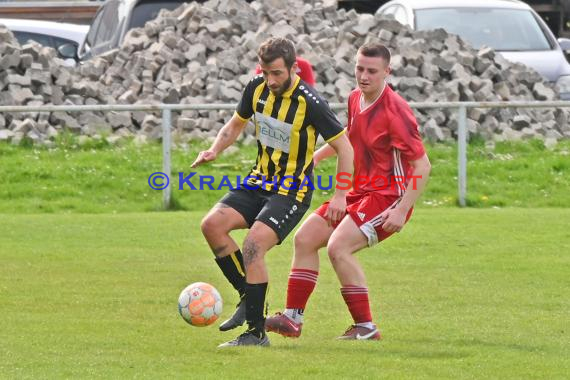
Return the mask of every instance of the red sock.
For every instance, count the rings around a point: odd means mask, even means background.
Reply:
[[[349,285],[341,288],[341,293],[346,303],[355,323],[371,322],[372,320],[368,295],[368,288],[357,286]]]
[[[316,285],[318,275],[318,271],[316,271],[305,269],[295,269],[293,268],[290,273],[288,281],[287,296],[286,309],[304,309],[310,296]]]

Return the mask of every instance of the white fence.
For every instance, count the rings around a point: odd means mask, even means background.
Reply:
[[[29,106],[0,106],[0,113],[31,112],[66,112],[99,111],[103,112],[114,111],[162,111],[163,155],[163,171],[170,179],[171,175],[171,129],[172,111],[195,110],[199,111],[210,110],[235,110],[236,104],[159,104],[157,105],[93,105]],[[570,107],[570,101],[514,101],[512,102],[411,102],[410,107],[417,109],[431,109],[452,108],[458,110],[458,130],[457,134],[458,150],[458,202],[461,207],[466,206],[467,182],[467,108],[549,108]],[[169,185],[163,191],[163,206],[165,210],[171,207],[171,186]],[[335,110],[343,110],[347,108],[347,104],[335,103],[330,106]]]

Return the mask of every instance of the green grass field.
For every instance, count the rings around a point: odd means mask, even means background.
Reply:
[[[160,210],[162,206],[162,193],[150,188],[147,181],[150,174],[162,170],[162,147],[156,144],[139,147],[129,144],[114,148],[98,142],[80,146],[69,141],[63,141],[54,149],[14,146],[0,143],[0,204],[0,213],[104,213],[139,212]],[[552,151],[546,150],[541,141],[526,141],[517,143],[499,143],[494,151],[487,151],[482,144],[476,142],[469,145],[468,185],[467,204],[473,207],[570,207],[570,198],[567,191],[570,186],[570,141],[562,142]],[[433,169],[429,185],[418,206],[423,207],[454,207],[457,203],[457,153],[455,145],[441,145],[427,146]],[[251,147],[238,147],[234,153],[222,156],[215,163],[192,170],[190,165],[204,144],[194,144],[185,149],[174,150],[172,154],[172,173],[182,172],[187,175],[194,171],[199,175],[211,175],[216,177],[215,186],[219,185],[223,174],[235,180],[237,175],[245,176],[255,161],[256,149]],[[218,200],[228,189],[194,191],[187,188],[178,190],[178,177],[172,178],[174,208],[180,210],[205,210]],[[326,176],[334,174],[335,159],[330,159],[317,168],[317,174]],[[314,197],[314,204],[322,202],[331,193],[317,190]],[[194,186],[199,187],[198,181],[193,180]]]
[[[401,234],[359,254],[368,276],[373,312],[386,337],[380,342],[340,342],[335,340],[351,322],[325,251],[322,255],[320,281],[307,309],[303,335],[298,341],[271,335],[271,349],[218,350],[216,346],[244,331],[221,333],[216,327],[197,328],[187,325],[177,313],[178,293],[191,282],[210,282],[221,291],[225,304],[222,320],[232,314],[237,297],[216,266],[198,227],[203,214],[227,191],[173,190],[175,212],[160,212],[163,194],[148,187],[148,175],[161,169],[161,146],[154,144],[138,147],[129,142],[114,148],[101,141],[80,145],[70,136],[62,136],[55,149],[0,144],[0,347],[0,379],[122,378],[259,379],[285,378],[488,379],[567,379],[570,372],[570,231],[570,196],[570,141],[548,151],[540,141],[498,144],[492,152],[476,141],[469,145],[468,209],[457,209],[456,148],[453,144],[427,146],[433,168],[431,179],[411,221]],[[291,238],[269,253],[270,287],[270,313],[282,309],[293,246]],[[199,175],[244,175],[253,163],[254,148],[241,148],[198,170]],[[173,151],[173,173],[191,171],[189,166],[204,143]],[[318,175],[333,174],[334,160],[318,167]],[[331,194],[316,190],[312,210]],[[245,233],[241,230],[234,235],[240,242]]]
[[[215,346],[236,336],[235,332],[220,333],[215,326],[204,328],[189,327],[177,313],[177,293],[190,282],[207,281],[218,287],[226,303],[222,318],[230,316],[236,297],[220,273],[197,227],[203,212],[99,214],[0,214],[0,308],[2,315],[0,334],[0,379],[65,378],[179,378],[202,379],[335,378],[438,379],[567,379],[570,372],[569,322],[570,302],[568,295],[570,272],[570,215],[567,209],[480,209],[426,208],[419,210],[402,233],[379,246],[358,254],[367,271],[374,312],[386,336],[382,342],[340,342],[334,340],[350,323],[332,268],[323,253],[319,283],[306,312],[305,333],[295,341],[271,334],[272,347],[220,350]],[[282,308],[292,248],[290,240],[269,253],[271,312]]]

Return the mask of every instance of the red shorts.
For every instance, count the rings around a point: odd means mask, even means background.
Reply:
[[[398,203],[401,197],[397,196],[383,195],[376,192],[369,192],[360,194],[349,192],[346,198],[347,202],[347,207],[346,211],[368,239],[368,245],[372,246],[377,243],[384,240],[393,234],[383,230],[381,226],[382,221],[379,217],[382,212],[389,208],[394,208]],[[330,201],[326,201],[317,209],[313,212],[324,218]],[[413,208],[407,213],[406,222],[411,218]],[[336,228],[339,223],[332,226]]]

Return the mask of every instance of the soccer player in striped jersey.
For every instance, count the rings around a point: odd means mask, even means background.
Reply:
[[[401,230],[412,214],[413,206],[425,187],[431,168],[429,160],[424,149],[413,112],[407,103],[387,85],[385,79],[390,73],[390,52],[384,45],[377,43],[368,43],[359,48],[356,58],[355,74],[358,87],[350,94],[348,102],[348,135],[355,153],[353,188],[347,196],[346,215],[340,223],[331,223],[324,217],[330,204],[326,202],[307,219],[295,235],[295,253],[289,277],[285,312],[266,318],[266,330],[290,337],[298,337],[301,333],[304,309],[317,281],[319,265],[318,249],[327,247],[328,254],[341,285],[341,292],[354,322],[339,339],[377,340],[381,338],[380,332],[372,320],[365,274],[354,254],[366,247],[370,247]],[[327,157],[334,155],[334,151],[325,146],[317,151],[314,158],[315,164]]]
[[[292,42],[283,38],[271,38],[261,45],[258,52],[262,75],[254,77],[247,86],[232,118],[219,132],[211,148],[206,151],[200,152],[192,167],[214,160],[222,151],[233,143],[252,117],[255,125],[258,151],[256,162],[249,174],[247,183],[225,195],[202,221],[201,229],[216,258],[216,262],[225,276],[238,292],[241,300],[234,315],[220,325],[220,330],[225,331],[240,326],[247,320],[248,329],[237,338],[219,346],[224,347],[248,345],[268,346],[269,342],[264,328],[265,316],[265,302],[268,285],[268,275],[264,259],[265,254],[274,246],[281,243],[299,222],[309,207],[312,194],[313,158],[317,138],[320,134],[338,156],[337,172],[353,172],[353,150],[340,123],[325,101],[306,83],[296,75],[296,52]],[[337,222],[344,216],[347,190],[335,190],[325,217],[332,223]],[[242,245],[243,253],[229,234],[233,229],[250,229]]]

